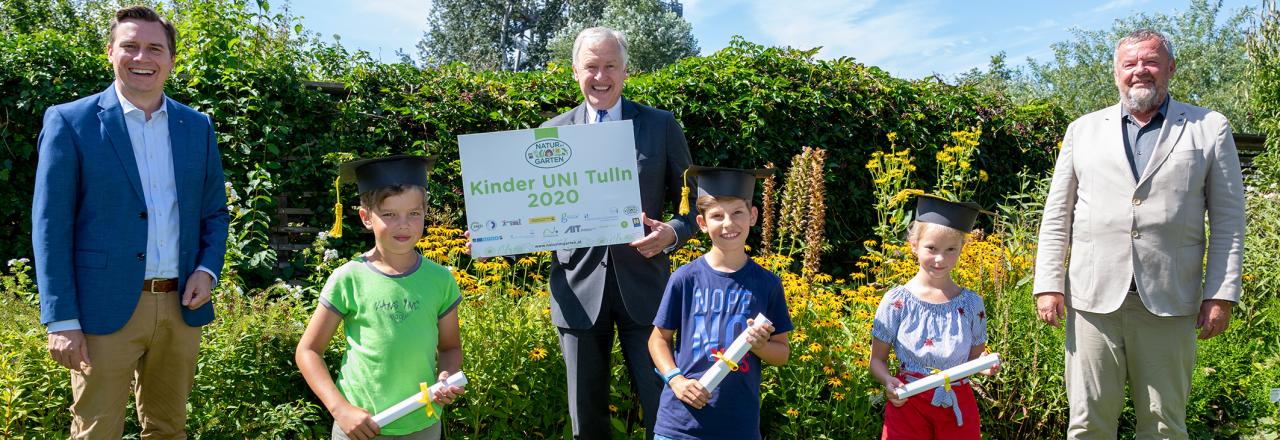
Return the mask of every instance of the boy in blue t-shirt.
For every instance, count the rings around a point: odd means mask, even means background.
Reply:
[[[688,171],[696,182],[699,228],[710,236],[713,248],[700,258],[677,269],[670,278],[654,321],[655,327],[648,344],[656,369],[668,386],[662,391],[655,429],[655,440],[676,439],[759,439],[759,392],[761,360],[774,365],[783,365],[789,357],[788,332],[793,329],[779,278],[750,259],[745,250],[745,241],[757,218],[757,209],[751,205],[755,181],[773,170],[742,170],[690,166]],[[751,349],[742,359],[725,359],[737,367],[713,390],[709,391],[698,381],[738,336],[744,332]],[[772,324],[753,328],[753,317],[762,312]],[[672,339],[678,333],[673,360]]]

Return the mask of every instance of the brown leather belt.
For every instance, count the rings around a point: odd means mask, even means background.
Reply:
[[[178,286],[178,280],[175,278],[170,278],[168,279],[146,279],[143,283],[142,292],[163,293],[176,291]]]

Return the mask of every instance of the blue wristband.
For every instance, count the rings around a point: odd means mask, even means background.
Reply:
[[[662,374],[664,383],[669,384],[670,380],[679,375],[683,373],[681,369],[677,367],[675,367]]]

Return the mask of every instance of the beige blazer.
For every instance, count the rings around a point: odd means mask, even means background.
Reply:
[[[1135,181],[1127,161],[1121,129],[1121,109],[1118,104],[1084,116],[1069,124],[1056,164],[1040,227],[1033,292],[1065,292],[1069,308],[1096,313],[1110,313],[1120,308],[1132,279],[1136,279],[1139,296],[1147,309],[1158,316],[1185,316],[1197,314],[1203,299],[1239,300],[1245,223],[1242,175],[1229,123],[1221,113],[1171,100],[1155,150],[1140,178]],[[1209,234],[1206,240],[1206,212]]]

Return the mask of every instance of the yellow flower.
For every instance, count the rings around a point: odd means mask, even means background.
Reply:
[[[793,408],[788,408],[786,412],[787,416],[790,417],[796,417],[799,415],[799,411],[797,409]]]
[[[813,359],[814,358],[810,355],[807,354],[799,356],[799,360],[802,362],[807,362]]]
[[[852,374],[846,371],[847,372],[845,372],[841,374],[841,378],[845,380],[848,380],[852,378]]]
[[[539,361],[547,357],[547,350],[541,347],[535,347],[529,354],[529,358],[535,361]]]
[[[823,366],[824,375],[825,374],[830,375],[834,373],[834,368],[833,368],[829,366]]]
[[[827,383],[833,387],[838,387],[842,385],[843,383],[840,379],[835,377],[832,377],[827,380]]]
[[[895,132],[890,132],[886,135],[890,143],[894,142],[898,136],[899,135]]]
[[[839,392],[833,392],[831,397],[835,400],[839,401],[843,400],[845,397],[844,393]]]
[[[979,174],[978,176],[980,181],[982,182],[986,182],[989,180],[989,176],[987,172],[984,170],[979,170]]]
[[[612,413],[616,413],[618,412],[618,408],[616,405],[612,404],[610,404],[609,407],[610,412]]]
[[[817,352],[821,351],[823,347],[824,346],[819,343],[815,342],[809,345],[809,351],[812,352]]]

